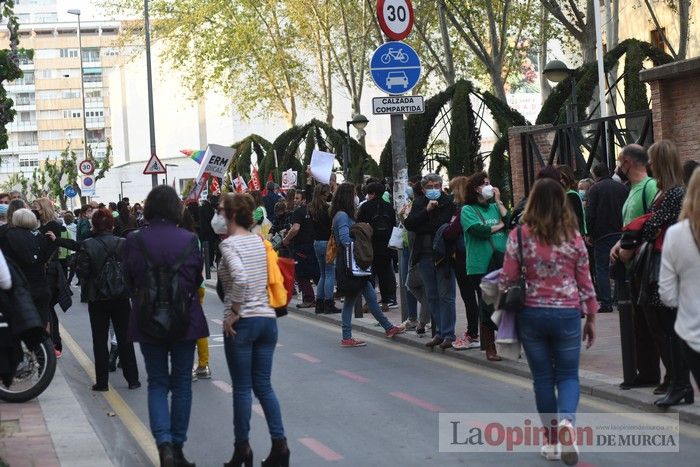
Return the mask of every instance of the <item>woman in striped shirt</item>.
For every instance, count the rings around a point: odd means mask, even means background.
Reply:
[[[223,261],[219,263],[218,275],[224,288],[224,336],[225,352],[233,387],[234,425],[234,455],[226,466],[252,465],[252,452],[249,442],[250,423],[252,404],[251,389],[263,407],[272,441],[272,451],[262,466],[277,466],[288,465],[289,453],[283,427],[280,407],[270,381],[273,357],[278,335],[275,311],[269,305],[267,290],[267,271],[266,250],[262,239],[249,231],[253,224],[253,212],[256,207],[252,197],[246,194],[227,194],[223,202],[229,237],[220,244]]]

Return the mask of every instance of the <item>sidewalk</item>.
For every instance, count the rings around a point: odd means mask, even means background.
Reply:
[[[659,396],[652,394],[652,388],[624,390],[619,389],[618,385],[622,380],[622,368],[618,312],[599,314],[596,321],[597,338],[592,348],[581,350],[580,377],[581,394],[594,396],[609,401],[622,404],[647,412],[663,412],[652,404]],[[442,354],[447,358],[454,358],[502,372],[530,378],[529,368],[524,357],[516,361],[488,362],[480,349],[458,351],[457,350],[435,351]],[[340,314],[324,315],[316,315],[313,309],[297,309],[296,304],[300,302],[295,297],[290,304],[289,313],[334,324],[340,328]],[[384,331],[368,312],[360,319],[352,318],[353,329],[362,332],[378,336],[384,336]],[[670,408],[668,412],[678,412],[681,420],[693,424],[700,425],[700,404],[682,405]],[[428,352],[424,344],[430,337],[420,337],[412,331],[395,337],[396,341],[415,347]],[[466,314],[463,300],[458,296],[456,300],[457,306],[457,336],[463,335],[466,330]],[[401,324],[400,307],[389,311],[386,315],[393,324]],[[205,281],[207,287],[216,288],[216,275],[212,272],[212,279]],[[337,306],[342,307],[340,302],[336,300]],[[429,330],[425,336],[430,336]]]
[[[107,455],[101,442],[66,381],[61,369],[60,359],[51,386],[35,400],[20,404],[11,404],[0,401],[0,458],[11,467],[56,467],[60,466],[81,467],[108,467],[113,465]]]

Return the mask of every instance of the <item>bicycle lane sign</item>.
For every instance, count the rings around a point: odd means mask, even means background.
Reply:
[[[370,72],[373,80],[377,87],[388,94],[397,95],[406,93],[416,85],[421,75],[421,64],[418,55],[412,47],[405,43],[400,41],[391,41],[383,44],[376,49],[373,54],[370,61]]]

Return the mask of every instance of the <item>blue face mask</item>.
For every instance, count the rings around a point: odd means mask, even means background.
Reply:
[[[414,192],[412,187],[410,186],[408,186],[405,191],[407,198],[412,199],[414,198]]]
[[[432,188],[430,189],[426,189],[425,191],[425,195],[427,199],[432,200],[437,200],[440,198],[441,194],[441,190],[436,188]]]

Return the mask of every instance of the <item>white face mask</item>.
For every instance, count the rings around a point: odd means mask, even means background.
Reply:
[[[220,235],[225,235],[228,231],[228,224],[226,218],[217,212],[211,220],[211,225],[213,230],[215,234]]]
[[[482,187],[481,192],[482,197],[486,200],[490,200],[494,195],[494,189],[492,185],[486,185]]]

